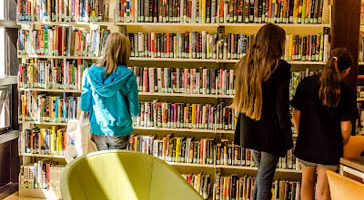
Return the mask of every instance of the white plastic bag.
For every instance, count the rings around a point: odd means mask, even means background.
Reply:
[[[80,119],[78,120],[70,120],[67,125],[66,144],[65,155],[65,159],[67,163],[82,155],[97,151],[96,145],[95,144],[91,139],[90,127],[89,120],[84,117],[84,112],[81,112]]]

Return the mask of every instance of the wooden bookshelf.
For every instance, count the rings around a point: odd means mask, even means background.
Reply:
[[[105,25],[114,31],[116,30],[124,33],[137,32],[172,32],[197,31],[199,32],[203,30],[215,33],[244,33],[255,34],[258,29],[264,25],[263,23],[188,23],[123,23],[114,21],[100,22],[28,22],[18,21],[18,24],[24,27],[45,25],[46,26],[72,26],[86,28],[94,28],[101,25]],[[238,62],[240,60],[214,59],[198,59],[176,58],[160,58],[138,57],[130,57],[130,63],[142,63],[139,66],[146,64],[157,66],[159,64],[170,67],[175,67],[176,63],[178,65],[187,64],[183,67],[194,68],[204,66],[210,66],[226,68]],[[276,23],[285,29],[288,35],[292,33],[305,35],[322,33],[325,28],[331,28],[331,6],[328,0],[324,0],[326,5],[323,12],[323,24],[292,24]],[[214,171],[213,177],[222,170],[231,170],[235,172],[241,173],[257,171],[257,167],[214,165],[209,165],[186,163],[166,162],[175,167],[190,172],[198,172],[212,170]],[[204,94],[163,93],[138,92],[140,97],[160,98],[175,97],[186,99],[187,98],[198,101],[206,102],[212,99],[219,99],[216,101],[230,101],[234,97],[230,95]],[[218,134],[228,135],[230,137],[234,135],[235,130],[221,130],[191,129],[135,127],[134,129],[144,135],[148,135],[148,131],[165,133],[170,132],[177,132],[181,134],[191,133],[197,136],[205,134],[214,134],[219,138]],[[96,60],[101,57],[83,56],[55,56],[33,55],[18,55],[18,59],[27,59],[31,58],[46,59],[75,59]],[[51,192],[38,189],[27,189],[24,188],[20,189],[20,196],[41,197],[46,198]],[[26,89],[20,88],[19,91],[30,91],[47,93],[61,93],[80,94],[81,90],[44,89],[30,88]],[[30,158],[64,159],[64,156],[58,155],[51,155],[29,154],[20,154],[25,162],[29,162]],[[67,123],[49,122],[19,121],[20,124],[24,125],[23,128],[28,124],[43,126],[67,126]],[[289,61],[290,65],[305,66],[314,66],[318,67],[325,64],[325,62],[319,61]],[[277,173],[292,174],[301,176],[301,170],[283,169],[277,169]],[[110,14],[111,19],[116,19],[114,15],[114,3],[111,3]],[[211,186],[216,181],[212,179]],[[293,137],[297,137],[296,133]]]

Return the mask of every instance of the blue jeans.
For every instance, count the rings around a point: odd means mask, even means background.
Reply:
[[[279,156],[274,155],[266,152],[262,152],[254,150],[251,149],[252,154],[256,163],[258,167],[258,172],[253,192],[253,200],[271,200],[272,196],[271,190],[272,188],[272,184],[274,176],[276,170],[276,166],[279,160]]]
[[[116,137],[110,136],[96,135],[92,134],[92,139],[95,143],[99,151],[102,150],[122,149],[127,149],[127,148],[129,141],[129,135],[127,136]]]

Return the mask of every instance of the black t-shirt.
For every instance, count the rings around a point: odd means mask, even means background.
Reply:
[[[341,97],[339,105],[335,108],[332,108],[322,105],[318,95],[320,85],[319,76],[312,76],[304,79],[299,85],[295,95],[291,103],[294,108],[301,111],[299,130],[299,134],[296,142],[295,155],[300,159],[311,162],[321,164],[338,164],[340,158],[343,154],[343,148],[340,121],[350,121],[355,118],[355,95],[348,87],[341,83]]]

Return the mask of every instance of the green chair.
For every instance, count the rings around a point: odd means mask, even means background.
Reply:
[[[202,200],[202,198],[194,188],[188,184],[175,169],[163,161],[150,155],[135,152],[116,150],[111,151],[101,151],[82,156],[69,163],[62,172],[61,181],[61,191],[63,199],[68,200],[161,200]]]

